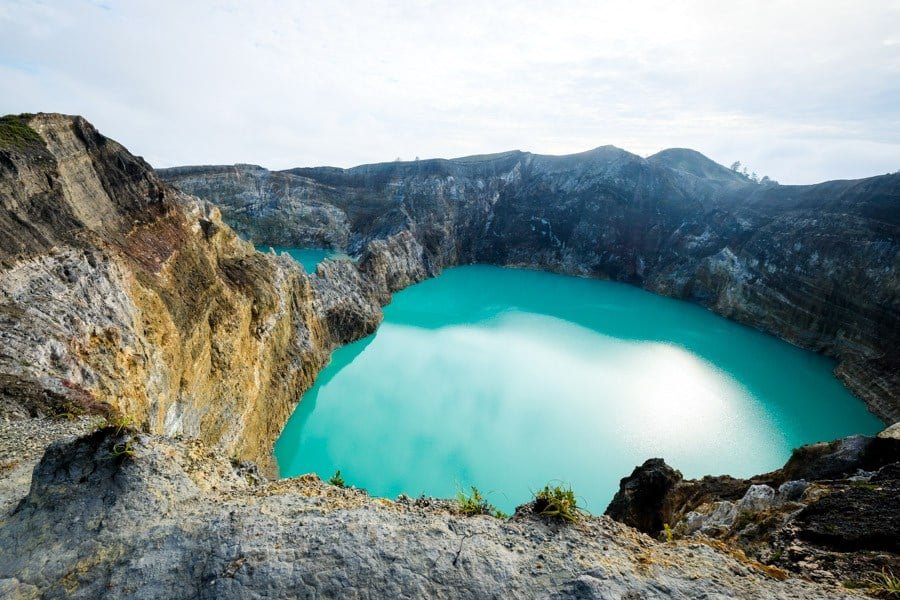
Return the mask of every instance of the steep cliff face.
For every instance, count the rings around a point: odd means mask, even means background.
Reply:
[[[194,168],[167,170],[168,175],[179,178],[194,195],[202,197],[225,193],[236,201],[229,209],[228,223],[243,237],[264,237],[271,245],[291,245],[295,240],[302,239],[318,247],[344,247],[349,243],[350,227],[345,213],[328,203],[328,189],[309,181],[269,171],[261,167],[249,165],[204,168],[201,177],[196,177]],[[287,212],[294,218],[287,220],[281,217]]]
[[[771,333],[800,346],[838,358],[837,375],[887,423],[900,419],[900,230],[900,174],[806,186],[758,185],[693,151],[673,148],[645,159],[610,146],[575,155],[555,157],[518,152],[459,159],[368,165],[351,169],[313,168],[270,173],[257,167],[187,167],[159,170],[164,179],[221,206],[225,218],[258,244],[325,245],[362,255],[372,242],[409,234],[400,268],[409,272],[411,282],[439,272],[444,266],[476,262],[540,268],[569,274],[622,280],[662,294],[698,302],[723,315]]]
[[[160,181],[148,165],[99,133],[83,119],[54,115],[17,117],[16,126],[30,133],[26,143],[6,143],[0,150],[0,414],[9,417],[88,412],[123,413],[154,432],[197,437],[232,454],[267,462],[272,444],[299,397],[326,360],[334,341],[315,310],[314,291],[307,277],[290,261],[260,254],[222,223],[217,208],[179,193]]]

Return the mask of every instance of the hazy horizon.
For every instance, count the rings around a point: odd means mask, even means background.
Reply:
[[[410,163],[435,160],[442,160],[451,161],[479,157],[498,156],[515,152],[520,152],[537,156],[550,156],[555,157],[572,156],[590,152],[603,146],[596,146],[585,150],[562,154],[541,153],[519,148],[459,156],[419,156],[408,159],[397,157],[392,160],[375,161],[349,165],[317,164],[296,165],[283,168],[271,168],[257,162],[240,161],[232,163],[198,163],[173,165],[166,167],[150,165],[157,169],[161,169],[185,167],[212,167],[245,165],[255,167],[261,167],[272,172],[285,171],[301,168],[337,168],[346,170],[373,165],[396,163]],[[833,178],[802,183],[788,183],[775,181],[782,185],[810,185],[838,180],[862,179],[884,175],[889,175],[899,171],[887,171],[887,172],[848,178]],[[689,150],[698,152],[710,160],[715,160],[698,149],[681,147],[664,148],[657,152],[644,156],[631,152],[627,149],[612,145],[603,145],[612,146],[641,158],[646,159],[660,152],[668,150]],[[731,168],[731,166],[714,161],[725,168]],[[756,173],[761,178],[765,173]]]
[[[403,159],[448,158],[520,150],[540,154],[571,154],[610,144],[644,157],[671,147],[691,148],[726,166],[735,161],[786,184],[866,177],[900,170],[900,1],[723,3],[701,0],[676,4],[649,0],[613,6],[582,0],[554,3],[504,0],[492,3],[415,1],[322,3],[218,2],[10,1],[0,6],[0,113],[57,112],[80,115],[156,167],[248,163],[276,170],[304,166],[347,167]]]

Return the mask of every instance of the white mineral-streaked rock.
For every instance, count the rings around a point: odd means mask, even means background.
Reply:
[[[885,438],[896,439],[900,440],[900,421],[888,427],[881,432],[876,436],[880,438]]]

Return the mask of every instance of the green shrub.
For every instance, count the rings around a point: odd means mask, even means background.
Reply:
[[[558,518],[567,522],[575,522],[580,519],[584,511],[577,504],[574,492],[570,487],[546,485],[543,489],[534,494],[534,511],[543,517]]]
[[[457,502],[459,511],[466,516],[480,515],[481,514],[498,516],[498,514],[504,514],[489,503],[480,492],[476,486],[471,486],[471,494],[467,494],[462,490],[457,491]]]
[[[341,474],[341,470],[337,470],[335,473],[328,481],[329,484],[340,488],[345,488],[347,487],[346,483]]]
[[[114,428],[116,431],[116,435],[120,435],[124,432],[134,432],[136,428],[133,418],[129,416],[113,417],[114,418],[98,417],[91,421],[91,431],[94,432],[108,428]]]

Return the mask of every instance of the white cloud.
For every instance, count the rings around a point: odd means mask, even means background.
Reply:
[[[900,1],[849,2],[631,2],[625,5],[587,1],[339,2],[111,2],[6,2],[0,12],[0,113],[47,110],[81,114],[157,166],[193,163],[253,162],[274,168],[319,164],[349,165],[403,157],[452,156],[515,148],[550,153],[576,152],[609,142],[644,155],[669,146],[691,146],[726,164],[737,159],[786,183],[873,175],[900,168],[900,46],[891,44],[900,15]]]

